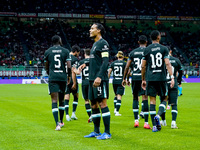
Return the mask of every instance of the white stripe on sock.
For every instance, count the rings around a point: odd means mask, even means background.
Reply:
[[[156,114],[156,111],[150,111],[150,114]]]
[[[68,108],[69,106],[70,105],[65,105],[65,108]]]
[[[91,112],[91,109],[86,109],[87,112]]]
[[[102,117],[110,116],[110,112],[105,112],[107,113],[102,113]]]
[[[78,105],[78,102],[74,102],[72,103]]]
[[[64,110],[65,108],[66,107],[59,106],[60,111],[61,110]]]
[[[171,113],[178,113],[178,111],[176,110],[171,110]]]
[[[101,117],[101,114],[99,113],[97,114],[93,114],[91,115],[93,119],[94,118]]]
[[[58,108],[54,108],[53,110],[52,108],[52,112],[58,112]]]
[[[138,112],[140,110],[136,109],[133,109],[133,112]]]
[[[160,104],[159,107],[163,107],[165,110],[165,105],[164,104]]]

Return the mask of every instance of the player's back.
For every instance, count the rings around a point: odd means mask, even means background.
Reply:
[[[180,69],[181,71],[181,63],[179,59],[172,56],[169,56],[169,60],[171,64],[172,68],[172,72],[174,77],[175,85],[174,83],[174,88],[178,88],[177,77],[177,73]],[[171,83],[171,79],[169,74],[167,71],[167,80],[170,84]]]
[[[123,75],[126,64],[123,60],[117,60],[111,63],[111,67],[113,72],[113,84],[121,84],[123,79]]]
[[[169,53],[167,47],[166,47],[162,45],[157,43],[154,43],[150,45],[144,50],[144,55],[143,60],[144,58],[147,62],[147,70],[146,75],[147,81],[166,81],[166,68],[164,59],[167,58],[169,58]]]
[[[141,66],[143,54],[145,47],[141,47],[137,48],[131,51],[131,53],[129,55],[129,59],[132,60],[131,68],[132,70],[132,80],[137,81],[137,80],[141,80]]]
[[[82,71],[82,85],[89,85],[89,66],[86,66]],[[79,63],[79,65],[85,64],[89,62],[89,58],[88,58],[81,60]]]
[[[69,55],[69,51],[66,49],[60,46],[54,46],[45,51],[45,60],[49,62],[49,81],[67,81],[66,64],[65,64],[67,60],[70,60]]]

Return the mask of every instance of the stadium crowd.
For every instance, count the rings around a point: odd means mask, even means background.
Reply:
[[[156,0],[147,1],[143,0],[130,1],[122,0],[105,0],[101,1],[95,0],[94,1],[90,0],[74,0],[70,1],[64,0],[65,1],[57,0],[59,1],[52,0],[48,0],[29,1],[23,0],[19,1],[13,0],[6,0],[1,2],[0,7],[2,12],[33,12],[31,13],[39,12],[44,13],[42,12],[50,13],[54,12],[61,13],[79,13],[94,14],[92,13],[99,14],[105,14],[128,15],[155,15],[180,16],[198,16],[199,14],[198,8],[200,7],[200,4],[198,0],[193,0],[192,3],[189,1],[175,0],[177,1],[170,0],[161,2]]]
[[[65,21],[51,20],[53,21],[35,22],[17,22],[13,21],[9,22],[2,22],[1,25],[2,29],[0,34],[1,42],[1,50],[0,54],[1,60],[0,65],[12,66],[21,65],[27,65],[26,58],[25,56],[28,56],[28,59],[32,61],[29,65],[42,66],[44,52],[51,44],[51,37],[56,34],[59,35],[63,35],[63,44],[66,45],[67,43],[71,46],[77,44],[83,49],[87,48],[91,48],[93,41],[89,37],[89,25],[80,25],[82,24],[71,25]],[[153,28],[144,23],[147,28],[146,30],[142,30],[138,27],[137,23],[133,23],[133,26],[128,27],[123,23],[120,28],[113,26],[106,26],[106,38],[111,39],[108,40],[109,44],[115,46],[110,48],[110,62],[116,59],[115,55],[117,51],[123,51],[127,58],[131,50],[138,46],[137,40],[140,35],[146,35],[147,37]],[[199,65],[199,53],[200,44],[197,36],[199,33],[172,31],[169,32],[172,37],[174,41],[169,42],[164,40],[161,42],[163,45],[170,46],[173,51],[173,55],[179,58],[182,64],[191,65]],[[183,54],[187,56],[190,62],[190,64],[184,59]],[[83,58],[83,52],[81,52],[79,60]],[[148,44],[152,43],[148,37]],[[24,48],[23,43],[25,46]]]

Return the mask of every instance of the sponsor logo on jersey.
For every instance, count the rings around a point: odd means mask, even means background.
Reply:
[[[143,55],[143,52],[135,52],[134,55]]]

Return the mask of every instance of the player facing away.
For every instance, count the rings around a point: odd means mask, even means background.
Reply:
[[[69,51],[61,46],[62,43],[61,40],[60,36],[56,35],[52,37],[52,40],[53,46],[46,50],[44,55],[45,63],[45,67],[46,71],[49,76],[49,84],[48,82],[49,94],[51,95],[52,105],[52,111],[56,125],[56,129],[54,130],[61,130],[61,127],[64,126],[63,120],[64,112],[64,94],[67,82],[68,83],[69,83],[71,75],[71,59],[69,55]],[[59,105],[60,123],[58,120],[58,109],[57,102],[59,99]]]
[[[171,128],[173,129],[177,129],[178,128],[176,124],[176,120],[178,112],[177,108],[178,94],[178,81],[179,83],[182,79],[182,70],[181,63],[179,59],[172,56],[172,51],[173,50],[169,49],[170,50],[169,55],[169,60],[172,66],[172,70],[174,77],[174,82],[175,80],[174,86],[172,89],[170,86],[171,82],[170,77],[168,72],[167,75],[167,79],[168,95],[168,104],[170,104],[172,108],[171,112],[172,116]],[[161,123],[161,125],[166,126],[165,113],[163,113],[161,117],[162,118]]]
[[[121,114],[119,114],[119,111],[121,104],[122,95],[124,95],[125,89],[122,85],[121,83],[122,83],[123,78],[123,74],[126,64],[123,60],[124,59],[124,55],[122,51],[118,51],[117,56],[118,60],[115,61],[111,63],[108,74],[108,78],[110,78],[111,73],[113,72],[113,88],[115,95],[114,103],[115,111],[114,110],[115,116],[121,116]]]
[[[159,121],[160,117],[164,111],[166,106],[167,100],[167,92],[166,71],[166,67],[168,71],[170,76],[171,81],[170,85],[171,89],[174,85],[174,78],[171,65],[169,61],[169,52],[167,48],[168,47],[163,46],[159,43],[161,39],[161,36],[159,31],[155,30],[153,31],[152,31],[150,35],[152,42],[144,51],[144,53],[142,63],[142,87],[145,91],[146,89],[146,93],[150,98],[150,114],[153,126],[152,132],[156,132],[161,130],[160,119]],[[159,110],[156,116],[156,96],[157,94],[161,96],[161,100],[162,100],[161,104],[159,106]]]
[[[89,66],[86,66],[86,67],[82,69],[82,71],[78,69],[74,69],[74,72],[75,70],[76,74],[80,74],[81,72],[82,78],[82,95],[85,101],[85,105],[86,111],[89,117],[88,122],[88,123],[92,122],[91,109],[90,103],[89,100]],[[85,59],[81,60],[79,63],[79,65],[85,64],[89,63],[90,53],[90,49],[85,49],[84,52]]]
[[[100,140],[107,139],[111,138],[110,129],[110,113],[109,109],[107,105],[107,100],[109,96],[109,82],[107,70],[109,62],[109,46],[106,40],[103,39],[102,36],[105,32],[105,30],[102,24],[98,23],[94,23],[91,27],[89,31],[90,33],[90,37],[93,38],[95,43],[93,45],[90,53],[89,70],[89,98],[91,102],[92,112],[92,117],[94,125],[94,131],[88,135],[84,136],[85,138],[96,137]],[[101,114],[102,112],[102,116],[104,124],[105,130],[103,134],[100,133],[100,124]],[[82,69],[88,64],[83,64],[78,68]],[[101,108],[101,113],[100,114],[100,110]]]
[[[129,68],[131,67],[132,71],[132,85],[133,103],[133,110],[135,121],[134,127],[139,127],[139,123],[138,114],[139,110],[138,105],[138,96],[142,95],[143,106],[144,110],[144,116],[145,120],[144,127],[146,129],[151,129],[151,128],[148,123],[149,110],[148,109],[148,96],[145,95],[145,91],[142,89],[141,85],[142,81],[141,74],[141,65],[143,54],[147,44],[147,38],[145,35],[141,35],[138,42],[140,46],[132,51],[131,52],[129,55],[129,57],[125,70],[122,85],[126,85],[127,82],[129,85],[129,78],[126,79]]]
[[[66,116],[66,120],[69,121],[72,119],[76,120],[78,119],[75,114],[78,103],[78,83],[76,77],[76,73],[72,70],[75,68],[79,65],[77,57],[79,56],[80,52],[80,47],[78,45],[74,45],[73,47],[72,45],[72,51],[70,53],[71,58],[72,72],[72,77],[70,82],[71,83],[67,85],[65,92],[65,108]],[[74,98],[73,105],[73,110],[71,118],[70,119],[69,112],[69,107],[70,93],[72,93]]]

